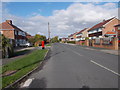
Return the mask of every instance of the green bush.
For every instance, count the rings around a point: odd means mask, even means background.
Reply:
[[[62,43],[66,43],[66,41],[61,41]]]
[[[85,40],[88,40],[89,38],[90,37],[86,37]]]
[[[67,41],[67,43],[70,43],[75,44],[75,41]]]
[[[82,43],[83,46],[85,43]]]
[[[0,42],[0,46],[3,46],[1,47],[2,49],[2,58],[8,58],[12,56],[13,56],[14,52],[12,44],[10,44],[10,39],[7,38],[3,35],[0,36],[1,41]]]

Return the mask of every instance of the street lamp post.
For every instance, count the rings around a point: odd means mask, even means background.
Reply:
[[[49,21],[48,23],[48,39],[50,43],[50,30]]]

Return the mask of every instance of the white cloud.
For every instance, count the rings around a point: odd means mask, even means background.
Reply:
[[[12,19],[14,24],[17,26],[18,26],[23,29],[23,30],[28,32],[33,35],[39,33],[39,34],[48,35],[48,22],[50,22],[50,28],[52,37],[57,35],[61,37],[65,37],[72,33],[73,33],[86,27],[90,27],[99,22],[103,20],[103,19],[107,19],[118,15],[118,11],[114,3],[106,3],[103,5],[96,5],[93,3],[81,4],[83,3],[75,3],[71,5],[66,9],[61,10],[57,10],[53,11],[53,15],[46,17],[36,13],[36,12],[30,17],[26,18],[20,17],[13,15],[10,14],[8,10],[3,11],[4,15],[4,20],[7,19]],[[40,10],[39,8],[38,10]]]

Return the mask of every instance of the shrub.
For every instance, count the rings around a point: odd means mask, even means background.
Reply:
[[[89,37],[86,37],[85,40],[89,39]]]
[[[82,46],[83,45],[86,43],[82,42]]]
[[[75,41],[67,41],[67,43],[70,43],[75,44]]]
[[[2,58],[8,58],[12,56],[13,56],[14,52],[12,44],[10,43],[10,39],[7,38],[3,35],[0,36],[1,40],[0,43],[1,45],[0,46],[2,46]]]

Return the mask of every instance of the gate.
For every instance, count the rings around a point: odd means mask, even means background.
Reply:
[[[93,46],[92,43],[92,39],[89,39],[89,46]]]

